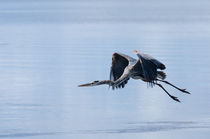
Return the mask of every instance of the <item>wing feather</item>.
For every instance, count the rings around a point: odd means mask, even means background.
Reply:
[[[112,63],[110,73],[110,79],[111,81],[115,81],[117,85],[113,86],[113,90],[115,88],[122,88],[120,87],[124,88],[125,84],[128,82],[129,78],[127,75],[127,74],[124,73],[125,69],[129,64],[129,62],[134,62],[137,60],[127,55],[119,53],[114,53],[112,56]]]
[[[157,77],[157,65],[150,60],[149,60],[141,55],[139,52],[137,55],[140,59],[140,61],[141,65],[144,78],[147,82],[151,83],[155,82],[154,81]]]
[[[151,56],[147,54],[141,53],[140,55],[145,59],[150,61],[156,65],[158,69],[164,70],[166,68],[164,64],[159,61]]]
[[[110,79],[111,81],[115,81],[121,77],[123,73],[125,68],[128,66],[129,62],[126,58],[117,53],[114,53],[112,56],[112,63],[110,73]]]

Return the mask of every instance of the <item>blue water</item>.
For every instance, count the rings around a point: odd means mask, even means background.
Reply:
[[[0,129],[0,138],[10,138],[55,139],[59,138],[63,139],[76,138],[84,139],[147,138],[173,139],[180,138],[196,138],[208,139],[210,135],[210,92],[210,46],[210,2],[206,0],[200,1],[170,1],[162,0],[138,1],[134,0],[130,1],[98,1],[94,0],[86,1],[82,0],[74,1],[61,0],[43,1],[22,0],[18,1],[11,0],[9,1],[0,1]],[[112,56],[113,52],[121,52],[137,58],[133,51],[135,49],[148,54],[158,59],[166,65],[167,80],[182,88],[187,88],[191,95],[184,94],[164,84],[168,91],[180,99],[181,103],[174,102],[159,87],[147,88],[147,84],[139,80],[130,80],[124,89],[113,91],[106,86],[100,86],[92,88],[78,88],[76,85],[96,80],[108,79]]]

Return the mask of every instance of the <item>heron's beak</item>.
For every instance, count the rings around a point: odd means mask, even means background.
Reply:
[[[86,84],[78,85],[78,87],[84,87],[93,86],[93,83],[88,83]]]
[[[93,86],[100,85],[99,82],[100,81],[93,81],[93,82],[85,84],[79,85],[77,86],[80,87],[84,87]]]
[[[140,53],[136,50],[132,51],[136,54],[138,54]]]

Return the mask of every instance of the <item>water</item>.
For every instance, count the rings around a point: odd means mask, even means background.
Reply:
[[[0,138],[22,138],[43,139],[49,138],[53,139],[82,138],[88,139],[105,138],[158,138],[162,139],[173,138],[209,138],[210,134],[210,67],[209,47],[210,41],[210,12],[209,8],[210,2],[206,1],[172,1],[129,1],[98,1],[92,0],[88,1],[64,1],[28,1],[24,0],[18,1],[11,0],[9,1],[0,1],[0,92]],[[106,86],[100,86],[93,88],[78,88],[77,85],[95,80],[108,79],[112,52],[121,52],[137,58],[133,52],[134,48],[157,58],[166,65],[167,80],[183,88],[187,88],[192,95],[183,94],[168,86],[164,85],[170,93],[178,97],[182,103],[173,102],[159,87],[150,88],[142,81],[130,80],[124,89],[113,91]]]

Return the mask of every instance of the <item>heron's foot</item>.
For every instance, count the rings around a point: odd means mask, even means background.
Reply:
[[[174,100],[178,102],[180,102],[180,100],[176,97],[171,95],[170,97]]]
[[[181,92],[189,94],[191,93],[185,90],[187,89],[180,89]]]

